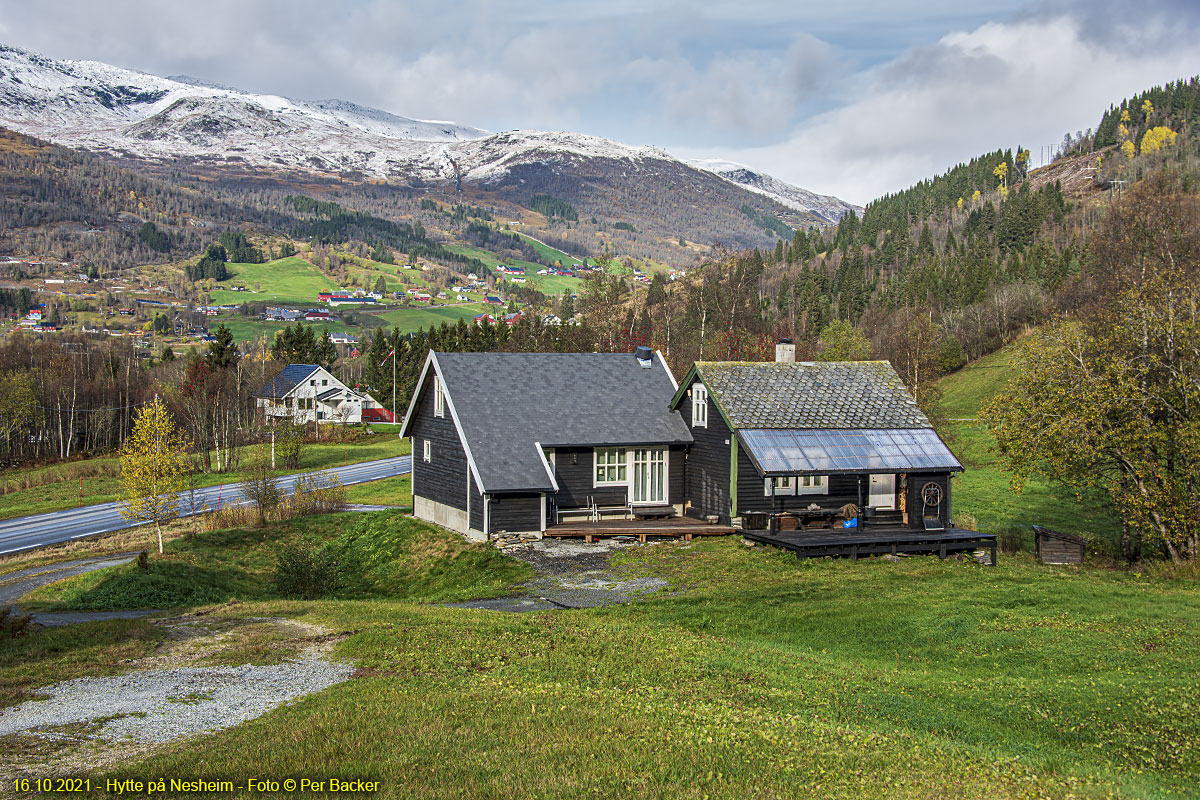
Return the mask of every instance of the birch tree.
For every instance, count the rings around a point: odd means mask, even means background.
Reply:
[[[134,420],[132,431],[120,451],[122,489],[119,507],[121,515],[131,521],[154,525],[158,539],[159,553],[163,552],[162,526],[179,516],[179,494],[184,488],[188,465],[185,441],[161,400],[156,396],[152,402],[141,409]]]

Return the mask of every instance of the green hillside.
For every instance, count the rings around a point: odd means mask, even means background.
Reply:
[[[1119,522],[1103,496],[1076,498],[1073,493],[1040,480],[1029,480],[1020,495],[1014,494],[1010,486],[1010,475],[1000,464],[993,437],[985,424],[977,419],[981,405],[1004,388],[1011,374],[1011,346],[972,362],[960,370],[942,379],[941,413],[952,421],[948,423],[948,445],[967,469],[954,479],[953,502],[956,523],[963,524],[964,514],[975,520],[965,520],[983,532],[1009,535],[1032,547],[1031,526],[1035,524],[1088,537],[1105,548],[1119,533]]]
[[[227,265],[232,277],[218,285],[226,288],[212,291],[211,296],[214,305],[248,302],[263,302],[295,305],[302,304],[316,304],[318,292],[335,290],[339,288],[335,282],[316,267],[301,258],[294,256],[258,264],[231,263]],[[237,285],[245,286],[247,291],[238,293],[227,288]]]

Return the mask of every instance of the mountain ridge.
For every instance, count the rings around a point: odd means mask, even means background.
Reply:
[[[154,160],[199,159],[266,169],[293,169],[335,175],[354,175],[412,185],[476,183],[485,187],[528,183],[523,175],[541,170],[560,171],[587,161],[612,162],[592,173],[633,172],[631,180],[651,180],[656,172],[668,171],[677,187],[694,183],[696,195],[729,195],[704,183],[706,174],[771,202],[803,216],[797,224],[831,224],[858,206],[807,191],[746,167],[724,172],[679,159],[661,148],[629,145],[589,134],[524,130],[496,133],[455,123],[412,119],[343,100],[309,101],[248,92],[186,76],[166,78],[93,61],[55,60],[15,47],[0,44],[0,125],[66,146]]]

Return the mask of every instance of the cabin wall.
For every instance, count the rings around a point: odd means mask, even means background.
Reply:
[[[412,489],[414,497],[422,497],[458,510],[467,511],[468,462],[448,407],[444,417],[435,417],[431,393],[433,382],[428,380],[414,408],[413,424],[411,428],[412,444]],[[427,439],[431,441],[431,462],[423,461],[423,442]]]
[[[589,498],[593,498],[597,505],[604,506],[625,505],[627,496],[627,486],[614,486],[593,488],[594,472],[594,455],[593,448],[562,448],[555,448],[555,478],[560,490],[551,497],[559,508],[583,507],[589,505]]]
[[[949,473],[908,473],[907,478],[907,495],[906,499],[910,528],[919,529],[924,527],[923,517],[936,515],[944,526],[949,527],[951,522],[951,482]],[[922,497],[922,488],[931,481],[942,488],[942,500],[938,507],[925,507]]]
[[[860,504],[859,475],[828,475],[828,494],[807,494],[768,496],[764,494],[765,482],[754,466],[744,448],[739,443],[738,452],[737,510],[739,514],[746,512],[788,511],[806,508],[814,503],[824,508],[839,508],[848,503]],[[864,474],[861,499],[864,505],[867,497],[868,478]]]
[[[537,493],[530,494],[488,495],[488,533],[540,531],[541,525],[541,495]]]
[[[626,504],[629,490],[628,486],[593,487],[594,477],[594,451],[592,447],[580,448],[559,447],[554,449],[555,457],[555,478],[560,490],[548,496],[560,508],[586,507],[591,497],[599,506],[622,506]],[[686,447],[682,446],[667,447],[667,503],[680,504],[685,500]],[[626,476],[632,481],[631,470]],[[627,450],[637,449],[630,446]]]
[[[719,517],[721,524],[730,524],[730,471],[731,433],[711,398],[707,399],[707,427],[691,425],[692,415],[692,400],[688,394],[680,401],[678,409],[689,426],[694,442],[687,454],[685,472],[683,479],[685,491],[681,501],[690,503],[686,510],[687,515],[699,518],[715,515]]]

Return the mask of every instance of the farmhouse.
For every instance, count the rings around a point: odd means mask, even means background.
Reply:
[[[644,350],[641,355],[601,353],[429,353],[399,434],[412,437],[414,514],[480,541],[501,532],[540,535],[563,516],[577,512],[590,515],[608,512],[625,516],[632,508],[651,507],[679,512],[684,501],[684,451],[693,440],[681,416],[667,408],[677,386],[661,357]],[[570,411],[561,411],[566,399],[573,399]]]
[[[366,420],[379,420],[381,406],[368,395],[349,388],[322,366],[308,364],[290,364],[271,381],[255,393],[260,424],[273,420],[296,423],[319,422],[356,423]]]

